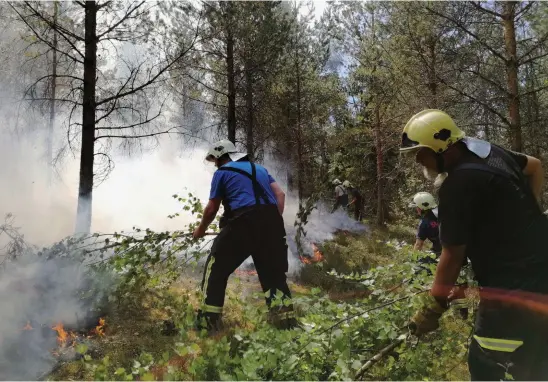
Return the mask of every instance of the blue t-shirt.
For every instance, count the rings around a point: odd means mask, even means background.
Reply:
[[[212,181],[210,195],[210,199],[219,198],[227,202],[232,210],[244,207],[255,205],[256,201],[251,179],[241,174],[231,171],[222,171],[217,170],[214,174]],[[256,179],[261,186],[270,203],[276,205],[276,199],[269,184],[276,182],[274,179],[265,168],[255,163],[256,171]],[[240,169],[250,174],[252,171],[250,161],[239,161],[237,162],[230,162],[222,166]],[[258,198],[261,204],[265,204],[262,198]]]

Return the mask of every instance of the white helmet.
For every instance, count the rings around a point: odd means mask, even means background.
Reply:
[[[349,188],[351,187],[351,183],[347,180],[345,180],[342,185],[343,185],[344,188]]]
[[[341,181],[338,179],[334,179],[336,180],[333,180],[332,184],[336,186],[339,185],[341,185]]]
[[[231,160],[236,161],[248,155],[247,153],[238,152],[235,146],[231,141],[227,140],[220,140],[212,145],[209,150],[206,156],[206,160],[211,162],[217,159],[226,154],[229,154]]]
[[[409,205],[409,207],[417,207],[423,210],[429,210],[433,209],[437,207],[437,204],[435,199],[430,193],[426,192],[420,192],[416,194],[415,194],[413,198],[413,200]]]

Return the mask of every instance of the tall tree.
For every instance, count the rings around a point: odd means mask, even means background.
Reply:
[[[173,128],[155,127],[151,123],[161,115],[165,101],[154,100],[149,92],[157,90],[157,85],[174,65],[184,58],[199,38],[196,32],[189,41],[181,42],[176,49],[155,60],[145,54],[140,61],[132,62],[126,58],[107,54],[107,57],[115,57],[126,65],[125,72],[119,77],[99,67],[99,50],[110,53],[109,47],[122,43],[132,43],[137,45],[153,38],[152,31],[151,5],[143,0],[129,3],[88,1],[74,3],[74,13],[79,12],[84,21],[84,36],[70,26],[54,20],[54,16],[32,2],[16,3],[12,5],[21,20],[32,32],[36,38],[76,64],[78,69],[72,74],[55,75],[68,80],[69,88],[55,100],[69,106],[70,126],[80,128],[80,171],[77,216],[75,229],[77,233],[87,233],[91,230],[92,199],[97,158],[106,158],[107,164],[111,162],[107,153],[98,151],[97,142],[104,141],[108,143],[113,139],[129,140],[154,137],[160,134],[177,133]],[[44,38],[44,30],[54,30],[59,37],[65,41],[68,47],[54,47],[52,43]],[[52,74],[37,79],[35,86],[44,81],[51,81]],[[81,123],[75,122],[72,117],[81,110],[82,116]],[[107,63],[101,59],[101,67]]]
[[[430,6],[426,7],[431,13],[447,21],[465,35],[471,44],[477,44],[476,56],[484,55],[490,59],[489,72],[470,69],[468,71],[476,80],[493,89],[494,93],[494,99],[498,99],[502,95],[506,100],[506,113],[497,110],[496,105],[490,105],[472,92],[464,90],[462,86],[453,87],[462,95],[471,99],[476,103],[485,105],[487,109],[496,114],[507,128],[512,150],[519,151],[523,150],[522,127],[520,108],[520,80],[524,66],[533,61],[545,56],[542,48],[548,40],[548,33],[531,39],[520,40],[517,32],[524,16],[538,7],[543,7],[535,2],[504,2],[484,3],[472,1],[456,4],[450,12],[442,12]],[[505,73],[505,84],[501,83],[500,79],[493,75],[500,67]],[[498,35],[494,32],[498,29]]]

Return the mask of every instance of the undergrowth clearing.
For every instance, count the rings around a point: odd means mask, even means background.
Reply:
[[[257,278],[252,276],[231,276],[225,302],[224,320],[225,329],[211,337],[193,330],[194,313],[199,301],[197,272],[181,277],[167,288],[142,294],[139,306],[128,308],[121,305],[108,316],[104,336],[99,339],[76,360],[59,365],[48,378],[58,380],[84,379],[119,380],[331,380],[352,379],[359,368],[382,348],[394,341],[402,333],[406,332],[405,324],[420,302],[421,292],[432,280],[427,276],[413,276],[412,265],[417,254],[407,245],[393,238],[413,238],[407,228],[391,227],[386,230],[359,235],[340,232],[330,241],[319,246],[325,257],[325,262],[303,266],[300,279],[290,282],[297,314],[303,326],[302,330],[278,331],[266,323],[266,309]],[[472,324],[472,317],[465,321],[449,312],[442,321],[441,329],[418,342],[406,341],[369,370],[364,379],[383,380],[469,380],[466,363],[467,343]],[[162,335],[163,321],[170,318],[177,324],[178,334],[171,336]]]

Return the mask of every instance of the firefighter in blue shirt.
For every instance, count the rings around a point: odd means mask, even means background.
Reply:
[[[214,162],[217,168],[212,180],[209,202],[205,208],[201,222],[192,235],[196,238],[203,237],[208,227],[214,219],[222,202],[224,209],[224,214],[221,220],[221,231],[214,241],[206,263],[202,285],[203,301],[198,313],[198,329],[216,330],[220,326],[228,277],[251,255],[269,308],[269,321],[277,327],[286,329],[297,326],[292,305],[288,302],[292,298],[286,279],[286,273],[288,269],[288,256],[285,230],[282,216],[286,195],[264,167],[249,161],[245,153],[238,153],[233,143],[224,139],[214,144],[207,154],[206,160]],[[276,297],[281,294],[281,301],[277,304],[272,304]]]

